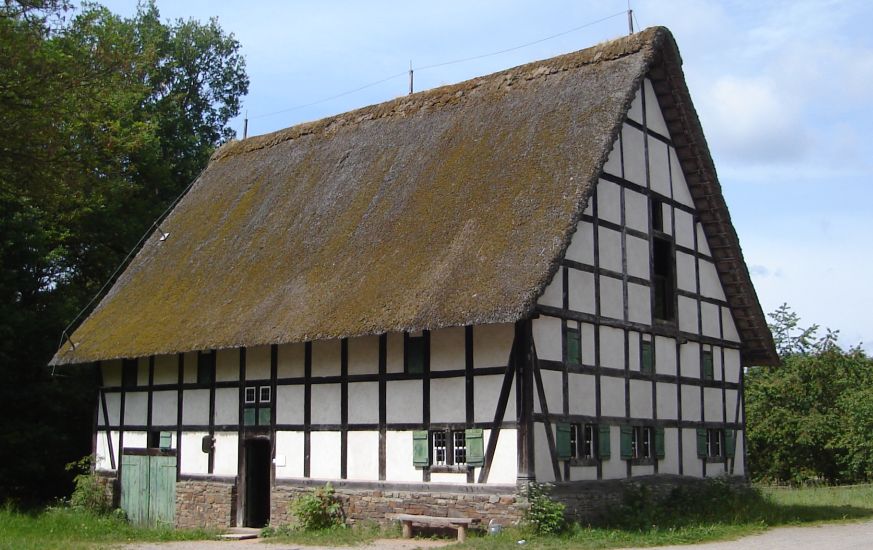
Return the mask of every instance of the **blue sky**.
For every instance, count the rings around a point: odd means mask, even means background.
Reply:
[[[687,81],[718,169],[720,179],[763,309],[769,313],[785,301],[808,323],[840,329],[842,345],[862,344],[873,352],[873,284],[873,140],[869,134],[873,123],[873,35],[867,26],[873,18],[873,3],[866,0],[804,1],[631,0],[638,26],[665,25],[674,33],[682,55]],[[512,48],[580,27],[627,10],[627,0],[541,1],[504,0],[420,2],[402,1],[156,0],[164,19],[218,17],[221,26],[241,41],[252,85],[243,107],[249,112],[249,136],[259,134],[397,97],[408,92],[408,78],[401,76],[348,95],[302,108],[297,108],[406,71],[411,64],[421,67]],[[415,91],[459,81],[539,59],[577,50],[627,33],[627,16],[622,14],[569,33],[497,55],[415,72]],[[128,17],[136,10],[136,0],[102,1],[114,12]],[[242,133],[241,116],[233,125]]]

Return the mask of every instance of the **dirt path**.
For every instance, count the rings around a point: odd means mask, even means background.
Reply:
[[[352,547],[305,546],[297,544],[264,544],[262,540],[256,539],[250,539],[241,541],[199,541],[181,542],[137,544],[123,546],[122,550],[362,550],[382,550],[404,550],[431,549],[451,545],[455,541],[447,540],[426,540],[382,539],[375,540],[370,544]]]

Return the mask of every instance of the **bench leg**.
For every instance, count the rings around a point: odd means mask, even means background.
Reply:
[[[458,542],[460,543],[464,543],[466,539],[466,526],[462,525],[461,525],[457,527],[457,532]]]
[[[402,521],[402,537],[407,539],[412,537],[412,522],[408,521]]]

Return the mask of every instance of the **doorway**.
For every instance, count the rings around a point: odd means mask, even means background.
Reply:
[[[270,516],[271,449],[271,444],[269,439],[250,439],[245,442],[245,499],[244,526],[258,528],[266,526],[269,522]]]

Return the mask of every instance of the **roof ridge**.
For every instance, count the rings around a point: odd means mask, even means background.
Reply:
[[[430,89],[312,121],[298,124],[287,128],[241,140],[234,140],[220,147],[213,155],[210,162],[274,146],[284,142],[309,135],[328,133],[369,120],[409,116],[418,112],[458,102],[468,93],[490,84],[494,86],[493,90],[512,87],[515,83],[539,79],[554,73],[621,58],[647,48],[652,52],[658,49],[666,37],[673,36],[666,27],[654,26],[634,34],[606,41],[584,49],[524,64],[452,84]]]

